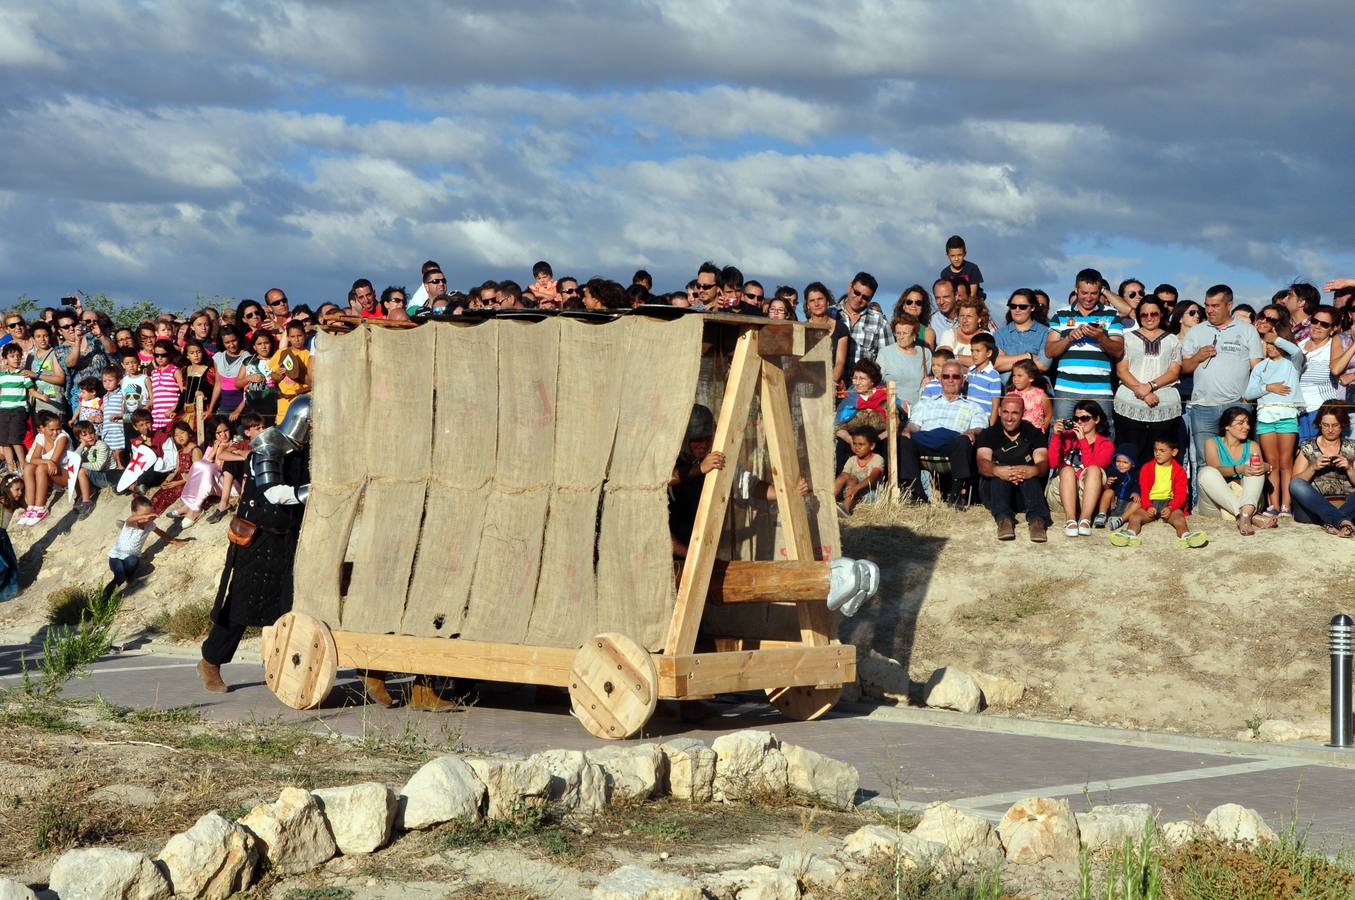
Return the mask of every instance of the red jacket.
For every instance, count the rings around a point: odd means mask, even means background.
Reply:
[[[1171,470],[1172,496],[1168,507],[1188,513],[1189,484],[1187,475],[1181,464],[1174,459],[1170,462]],[[1139,498],[1141,506],[1146,507],[1150,504],[1149,496],[1155,479],[1156,460],[1151,460],[1141,467],[1139,474]]]

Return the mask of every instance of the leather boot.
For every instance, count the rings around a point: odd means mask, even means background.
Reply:
[[[407,705],[411,709],[426,711],[449,711],[461,705],[454,701],[447,700],[441,697],[433,685],[431,676],[423,675],[417,675],[412,684]]]
[[[215,693],[227,693],[229,689],[222,679],[219,665],[212,664],[203,659],[198,662],[197,669],[202,685],[207,691]]]
[[[393,707],[395,702],[388,690],[385,681],[387,673],[373,670],[360,671],[366,696],[371,703],[386,708]]]

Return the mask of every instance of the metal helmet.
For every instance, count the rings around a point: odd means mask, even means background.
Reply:
[[[310,432],[311,397],[307,394],[302,394],[294,399],[288,406],[281,423],[276,426],[280,432],[298,448],[306,446],[309,440]]]
[[[694,404],[689,419],[686,431],[685,441],[689,442],[700,438],[713,436],[715,429],[715,419],[710,409],[700,404]]]

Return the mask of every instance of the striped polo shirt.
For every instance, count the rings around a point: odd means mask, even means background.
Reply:
[[[1085,397],[1110,398],[1113,394],[1113,372],[1115,359],[1103,350],[1094,338],[1088,336],[1079,339],[1070,345],[1058,359],[1054,390],[1054,397],[1081,398]],[[1108,337],[1123,337],[1124,330],[1116,311],[1110,306],[1099,304],[1088,314],[1075,307],[1061,309],[1050,319],[1049,330],[1058,334],[1060,338],[1081,325],[1095,323],[1101,325]]]
[[[8,409],[27,408],[28,390],[34,386],[34,381],[26,376],[18,372],[0,372],[0,409]]]
[[[992,400],[1001,396],[1002,390],[1002,380],[1001,376],[991,363],[987,363],[981,370],[971,366],[967,378],[968,382],[966,396],[970,399],[982,404],[985,409],[989,408]]]

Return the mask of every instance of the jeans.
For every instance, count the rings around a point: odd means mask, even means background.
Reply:
[[[139,556],[129,556],[125,558],[108,557],[109,567],[112,573],[112,579],[103,591],[103,598],[106,602],[119,585],[130,584],[134,580],[140,561]]]
[[[1048,525],[1051,521],[1050,513],[1043,489],[1043,479],[1037,477],[1027,479],[1018,484],[999,478],[984,478],[985,503],[996,521],[1016,518],[1012,503],[1019,497],[1022,509],[1026,516],[1027,522],[1041,521]]]
[[[1137,447],[1136,466],[1142,466],[1152,455],[1153,445],[1159,437],[1169,437],[1181,452],[1178,456],[1184,464],[1189,452],[1188,446],[1182,442],[1184,430],[1181,417],[1157,422],[1146,422],[1128,418],[1117,413],[1113,417],[1118,444],[1128,443]]]
[[[1239,406],[1250,408],[1243,400],[1230,403],[1218,405],[1200,405],[1192,404],[1187,407],[1186,416],[1191,436],[1191,492],[1194,499],[1199,497],[1198,473],[1205,464],[1205,447],[1209,439],[1220,435],[1219,420],[1223,412],[1230,407]]]
[[[1355,491],[1349,492],[1340,508],[1334,506],[1306,480],[1294,477],[1290,483],[1290,493],[1293,501],[1321,523],[1335,526],[1344,520],[1355,521]]]
[[[1074,414],[1076,404],[1084,399],[1089,399],[1098,404],[1109,429],[1109,437],[1113,446],[1115,442],[1116,428],[1111,397],[1097,398],[1059,397],[1052,397],[1053,418],[1055,422],[1061,419],[1071,419]],[[1052,422],[1049,427],[1054,427]]]

